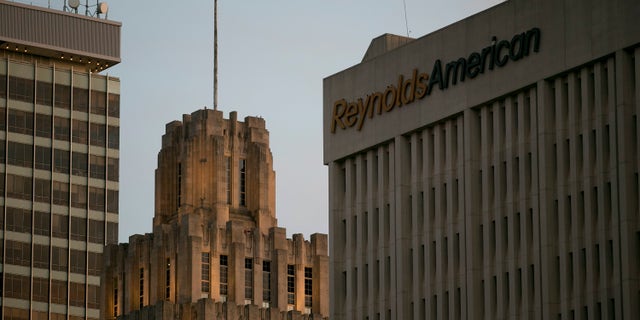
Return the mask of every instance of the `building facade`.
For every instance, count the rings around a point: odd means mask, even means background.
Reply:
[[[5,319],[100,319],[100,277],[104,244],[117,242],[118,212],[119,120],[120,79],[99,74],[100,71],[120,62],[120,23],[0,0],[0,211],[0,279],[0,318]]]
[[[313,234],[310,241],[305,241],[301,234],[295,234],[292,239],[287,239],[285,229],[278,227],[275,212],[275,175],[269,143],[269,135],[263,118],[249,117],[239,122],[235,111],[225,120],[221,111],[202,109],[166,125],[156,171],[155,213],[152,234],[130,236],[129,244],[111,245],[107,249],[103,279],[103,318],[108,319],[276,319],[323,319],[329,315],[328,284],[328,240],[325,234]]]
[[[640,29],[637,25],[640,7],[637,1],[510,0],[418,39],[385,35],[374,39],[361,63],[324,79],[324,162],[329,166],[331,319],[637,319],[640,315],[640,241],[639,189],[640,153]]]

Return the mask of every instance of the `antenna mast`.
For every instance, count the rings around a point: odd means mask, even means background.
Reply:
[[[218,59],[218,55],[217,51],[218,47],[217,38],[217,0],[214,0],[214,86],[213,91],[214,97],[213,105],[214,103],[214,110],[217,110],[218,90],[217,85]]]

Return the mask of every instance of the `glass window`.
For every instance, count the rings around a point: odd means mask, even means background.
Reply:
[[[59,182],[57,181],[53,181],[53,203],[59,205],[67,206],[69,203],[69,187],[68,183]]]
[[[73,152],[72,155],[72,173],[73,175],[82,176],[86,177],[88,173],[88,168],[87,159],[88,155],[84,153],[77,152]]]
[[[47,245],[34,244],[34,249],[33,260],[34,267],[39,268],[45,269],[49,269],[49,246]]]
[[[308,308],[312,307],[312,290],[313,292],[312,285],[312,268],[306,267],[304,269],[304,285],[305,303],[305,307],[309,307]]]
[[[106,93],[102,91],[92,90],[91,91],[91,113],[101,115],[106,115]]]
[[[68,264],[68,248],[63,248],[52,246],[51,249],[51,266],[53,270],[66,272]],[[66,289],[65,291],[65,298],[66,296]]]
[[[81,208],[86,208],[87,204],[87,186],[72,184],[71,187],[71,205],[72,207]]]
[[[107,222],[107,244],[117,244],[118,240],[118,228],[117,223],[113,222]]]
[[[33,300],[43,302],[48,302],[49,290],[49,283],[48,279],[47,279],[35,277],[33,279]],[[47,313],[43,313],[44,316],[43,319],[47,319],[46,314]]]
[[[86,252],[82,250],[78,250],[72,249],[70,251],[70,272],[82,274],[85,274],[86,268]]]
[[[51,199],[51,181],[49,180],[40,179],[36,178],[34,181],[34,201],[48,203],[50,203]]]
[[[14,275],[15,274],[5,273],[4,276],[4,297],[8,298],[12,298],[28,300],[30,295],[29,291],[30,287],[30,280],[28,276]],[[13,317],[15,319],[28,319],[28,310],[23,310],[25,313],[25,317]],[[3,319],[13,318],[6,314],[9,308],[5,307],[5,314]],[[16,310],[20,310],[22,309],[13,309]]]
[[[90,144],[96,146],[105,147],[106,143],[106,126],[103,124],[90,123]]]
[[[228,257],[225,255],[220,255],[220,275],[219,273],[220,281],[220,295],[226,298],[228,294]]]
[[[72,141],[76,143],[85,144],[87,144],[88,138],[88,122],[74,119],[73,121],[72,132]]]
[[[73,240],[84,241],[86,240],[86,218],[75,217],[71,217],[71,224],[70,229],[71,237],[69,237]]]
[[[92,252],[88,252],[88,274],[91,275],[100,276],[102,267],[102,253]]]
[[[287,265],[287,302],[290,306],[295,304],[295,269],[294,265]]]
[[[108,142],[108,147],[114,149],[119,149],[119,127],[115,126],[108,126],[108,138],[109,144]]]
[[[33,113],[19,110],[9,109],[8,114],[8,127],[9,131],[29,135],[33,135]]]
[[[49,138],[51,137],[52,129],[52,116],[37,113],[36,116],[36,125],[35,132],[37,136],[42,137]]]
[[[141,309],[144,305],[144,268],[140,268],[139,273],[139,306]]]
[[[116,213],[117,215],[118,211],[118,191],[116,190],[107,190],[107,212]]]
[[[69,304],[72,306],[80,307],[84,307],[85,305],[85,285],[80,283],[70,282],[69,289]]]
[[[6,220],[5,222],[7,231],[24,232],[31,232],[31,211],[26,209],[22,209],[11,207],[6,207]]]
[[[73,111],[87,112],[88,110],[88,102],[89,94],[88,89],[73,87]]]
[[[263,263],[263,297],[263,303],[267,303],[268,304],[263,307],[268,307],[271,300],[271,261],[268,261],[264,260]]]
[[[8,143],[8,151],[7,156],[9,164],[19,166],[31,168],[32,167],[33,155],[33,146],[16,142],[10,141]]]
[[[89,228],[88,237],[89,242],[93,243],[104,244],[104,230],[105,226],[104,221],[101,221],[89,219]]]
[[[35,234],[49,236],[50,232],[50,214],[47,212],[34,211],[34,232]]]
[[[69,172],[69,165],[70,160],[69,158],[70,156],[69,151],[65,150],[58,149],[54,149],[54,172],[56,172],[68,174]]]
[[[9,240],[5,240],[5,248],[6,252],[5,263],[10,264],[24,266],[30,266],[31,262],[31,247],[29,243],[25,243],[17,241]]]
[[[3,74],[4,75],[0,75],[0,98],[6,98],[6,92],[7,76]]]
[[[109,108],[108,114],[109,116],[119,118],[120,112],[120,98],[119,94],[109,93],[108,98],[108,110]]]
[[[4,140],[0,140],[0,162],[3,163],[5,162],[5,157],[6,153],[5,151],[6,145],[6,141]],[[4,180],[2,179],[0,179],[0,180]]]
[[[46,82],[42,81],[37,81],[36,84],[36,101],[37,103],[43,105],[50,106],[52,105],[53,89],[53,84],[51,83]]]
[[[98,179],[104,179],[105,177],[105,157],[103,156],[91,155],[89,160],[90,162],[90,177]]]
[[[47,147],[37,146],[35,148],[35,168],[38,169],[49,171],[51,170],[51,148]]]
[[[239,162],[239,202],[240,206],[245,206],[246,204],[246,160],[244,159],[240,159]]]
[[[53,280],[52,278],[51,283],[51,303],[67,305],[67,281]],[[65,319],[67,318],[63,314],[60,319]]]
[[[51,227],[52,231],[52,237],[65,238],[65,240],[68,236],[68,217],[56,214],[52,214],[52,223]]]
[[[71,90],[70,86],[66,85],[59,84],[55,84],[55,87],[54,106],[60,108],[66,109],[70,109],[71,97]]]
[[[91,285],[87,285],[87,304],[88,308],[99,309],[100,307],[100,288],[99,286]],[[92,318],[87,318],[90,319]]]
[[[90,187],[89,190],[89,208],[92,210],[100,211],[104,211],[105,207],[105,189],[101,188],[94,187]]]
[[[201,255],[201,291],[204,292],[210,292],[210,254],[207,252],[202,252]]]
[[[0,107],[0,130],[5,130],[6,128],[6,108],[4,107]]]
[[[251,258],[245,258],[245,300],[252,300],[253,298],[253,259]]]
[[[70,119],[66,118],[58,117],[54,117],[54,139],[58,140],[69,141],[70,133]]]
[[[8,173],[6,177],[7,183],[6,188],[7,196],[13,198],[28,200],[31,200],[32,194],[32,180],[30,177],[26,177],[9,174]]]
[[[9,99],[27,102],[33,102],[34,96],[34,80],[31,80],[17,77],[9,76]]]
[[[118,181],[119,177],[119,159],[117,158],[108,158],[107,161],[108,170],[108,174],[107,179],[111,181]]]

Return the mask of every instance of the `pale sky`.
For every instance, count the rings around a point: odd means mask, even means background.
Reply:
[[[371,40],[385,32],[407,36],[407,23],[410,37],[418,38],[494,5],[502,0],[388,0],[274,0],[270,1],[218,0],[219,70],[219,108],[227,119],[229,111],[237,111],[240,120],[247,116],[262,116],[266,121],[276,173],[276,215],[280,227],[286,227],[289,238],[293,233],[303,233],[306,240],[314,232],[328,233],[328,213],[327,170],[322,161],[322,79],[360,62]],[[122,22],[122,63],[107,70],[110,75],[121,78],[120,204],[119,242],[127,242],[130,235],[151,232],[154,212],[154,172],[165,124],[206,106],[213,107],[213,1],[158,1],[107,0],[109,7],[108,19]],[[64,1],[60,0],[18,1],[62,10]],[[404,4],[407,12],[405,24]]]

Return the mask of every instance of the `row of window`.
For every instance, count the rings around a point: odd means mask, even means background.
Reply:
[[[67,305],[67,282],[58,280],[33,277],[33,292],[32,296],[34,301],[49,302],[49,298],[51,303]],[[70,282],[68,299],[69,305],[79,307],[85,307],[85,287],[87,291],[87,298],[86,303],[89,308],[100,309],[100,303],[99,299],[100,293],[100,287],[95,285],[88,285],[80,283]],[[11,298],[29,300],[30,298],[31,279],[27,276],[18,275],[6,273],[3,278],[4,280],[4,297]]]
[[[96,90],[91,90],[60,84],[54,84],[42,81],[38,81],[10,76],[9,79],[9,90],[7,96],[7,79],[5,75],[0,75],[0,98],[8,97],[9,99],[31,103],[35,102],[40,105],[53,106],[64,109],[90,113],[100,115],[107,115],[113,117],[119,117],[120,111],[120,95]]]
[[[6,197],[27,200],[32,200],[36,202],[52,203],[57,205],[74,207],[84,209],[88,206],[90,210],[105,211],[118,214],[118,190],[113,190],[88,186],[48,180],[10,174],[6,174],[6,187],[4,184],[5,180],[0,178],[0,195],[6,191]]]
[[[32,251],[31,244],[18,241],[8,240],[0,244],[0,249],[4,244],[6,252],[6,257],[3,263],[22,266],[30,267],[32,261],[35,268],[48,269],[65,272],[69,272],[81,274],[87,274],[95,276],[100,276],[102,263],[102,253],[90,252],[53,246],[37,244],[33,244],[33,253]]]
[[[29,233],[33,230],[34,234],[59,238],[83,241],[87,240],[91,243],[96,243],[103,244],[105,239],[105,222],[103,221],[71,216],[72,217],[37,211],[33,211],[33,220],[31,210],[22,209],[10,207],[6,207],[6,220],[5,222],[4,215],[0,214],[0,230],[4,225],[7,231]],[[117,243],[117,223],[113,222],[106,222],[107,234],[107,243]],[[69,225],[71,225],[71,231],[69,234]]]
[[[71,152],[67,150],[53,149],[49,147],[37,146],[11,141],[7,143],[3,140],[0,140],[0,163],[6,160],[8,164],[12,165],[49,171],[53,168],[54,172],[94,178],[99,179],[106,179],[112,181],[118,181],[119,175],[119,159],[115,158],[96,155],[90,155],[80,152]]]
[[[73,121],[69,118],[36,113],[34,122],[34,113],[29,111],[25,111],[13,109],[0,108],[0,130],[8,130],[10,132],[32,135],[45,138],[52,138],[56,140],[67,141],[101,147],[106,147],[114,149],[119,149],[119,127],[74,119]]]
[[[4,307],[4,314],[2,319],[9,320],[67,320],[67,316],[65,314],[51,313],[46,312],[42,311],[35,311],[35,310],[31,312],[31,318],[29,318],[29,310],[9,307]],[[69,315],[69,320],[83,320],[86,318],[82,316],[75,316]],[[92,318],[87,318],[87,320],[99,320]]]

